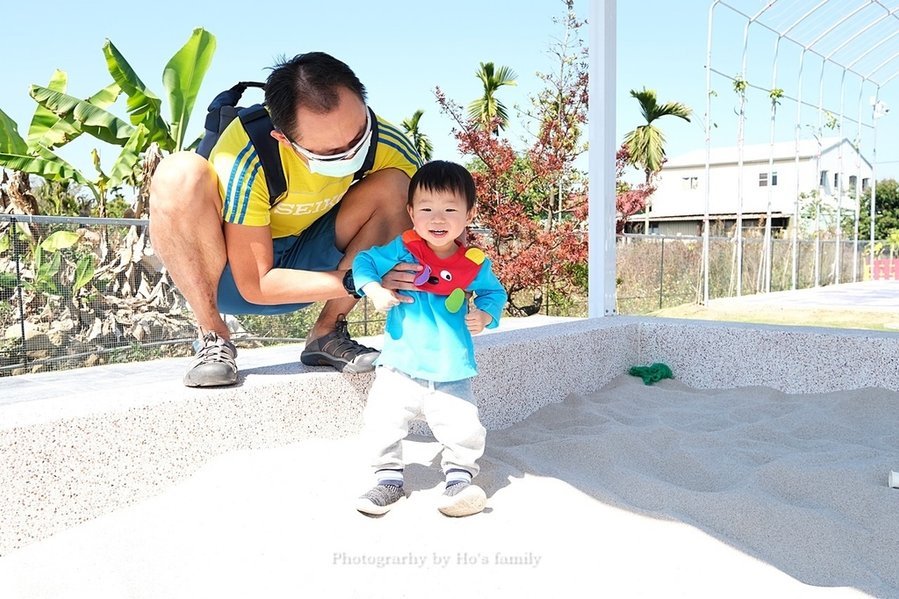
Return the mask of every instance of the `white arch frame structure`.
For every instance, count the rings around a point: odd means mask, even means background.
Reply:
[[[713,74],[733,80],[731,76],[715,70],[712,61],[712,37],[716,9],[727,9],[745,18],[741,77],[745,78],[749,37],[754,29],[762,28],[777,36],[771,68],[771,91],[777,88],[777,70],[781,42],[785,40],[795,45],[799,52],[799,77],[796,94],[783,97],[796,103],[795,141],[798,153],[803,105],[818,110],[819,125],[825,109],[823,99],[824,71],[827,64],[841,72],[839,108],[832,112],[838,115],[840,139],[844,138],[845,121],[855,123],[858,139],[864,127],[872,129],[872,189],[870,239],[872,269],[876,197],[876,134],[878,118],[884,114],[880,90],[899,75],[899,4],[891,7],[887,0],[770,0],[752,14],[739,5],[759,6],[757,0],[712,0],[709,9],[706,78],[706,181],[710,172],[711,132],[711,78]],[[615,190],[614,186],[615,126],[616,0],[592,0],[590,4],[590,82],[589,137],[590,141],[589,284],[589,317],[615,314]],[[811,54],[821,60],[817,106],[802,98],[802,82],[805,59]],[[709,188],[706,184],[705,211],[703,222],[703,297],[706,304],[709,300]],[[848,116],[845,107],[845,80],[848,73],[860,81],[855,119]],[[771,213],[769,200],[764,241],[765,290],[771,290]],[[792,285],[796,289],[798,266],[798,227],[793,226]],[[864,91],[867,86],[874,91],[869,123],[863,120]],[[856,196],[854,253],[858,251],[859,184],[856,184]],[[773,145],[776,106],[772,103],[770,140]],[[742,224],[738,213],[737,236],[742,237]],[[798,188],[794,217],[799,217]],[[816,285],[819,265],[816,243]],[[835,268],[840,269],[839,249]],[[854,260],[853,279],[857,276]],[[739,239],[736,247],[743,251]]]
[[[711,143],[712,74],[734,81],[733,77],[717,70],[712,63],[713,37],[716,9],[727,9],[745,19],[740,76],[745,82],[750,34],[753,28],[761,28],[776,36],[773,57],[770,67],[772,75],[770,90],[778,89],[777,76],[781,40],[788,40],[799,50],[799,72],[795,95],[783,97],[795,102],[797,108],[795,124],[796,161],[798,167],[802,107],[809,104],[802,99],[803,69],[807,55],[816,55],[821,62],[818,84],[819,92],[817,106],[811,105],[818,113],[818,137],[821,133],[821,122],[825,111],[835,115],[839,126],[838,139],[846,139],[845,121],[855,122],[857,143],[861,146],[862,131],[865,126],[873,130],[872,157],[872,199],[870,207],[870,264],[873,271],[875,231],[876,190],[876,127],[883,105],[880,101],[880,89],[899,75],[899,51],[892,52],[886,59],[877,60],[885,51],[881,48],[899,35],[899,6],[889,7],[884,0],[812,0],[805,2],[790,0],[771,0],[751,15],[740,7],[736,0],[714,0],[709,6],[706,75],[706,175],[708,181]],[[709,301],[709,214],[710,192],[708,184],[705,189],[706,209],[703,222],[703,302]],[[770,291],[772,262],[771,210],[770,187],[763,245],[764,292]],[[826,107],[824,98],[825,70],[828,66],[840,72],[839,108]],[[837,195],[836,255],[834,259],[835,280],[841,281],[841,214],[844,182],[840,177]],[[797,289],[798,271],[798,250],[799,190],[797,182],[792,239],[792,288]],[[858,265],[860,189],[857,183],[854,198],[853,280],[858,280]],[[847,73],[858,79],[857,118],[848,117],[845,104]],[[738,208],[735,241],[737,256],[737,296],[742,292],[742,218]],[[871,123],[863,122],[864,89],[873,91]],[[769,146],[774,150],[776,102],[771,102]],[[742,134],[745,118],[741,100],[738,130],[738,156],[742,156],[743,139]],[[820,240],[816,231],[815,270],[815,286],[820,283]],[[884,33],[877,43],[871,45],[869,37],[877,38],[878,31]],[[773,162],[773,154],[769,154],[769,171]],[[742,173],[742,160],[738,158],[738,170]],[[742,197],[742,184],[738,180],[738,192]],[[841,143],[838,161],[843,160]],[[742,198],[738,197],[738,206],[742,207]],[[856,173],[861,168],[857,158]]]

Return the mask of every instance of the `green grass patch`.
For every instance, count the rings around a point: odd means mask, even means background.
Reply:
[[[719,307],[713,302],[709,307],[692,304],[683,305],[652,312],[652,316],[675,318],[780,325],[806,326],[883,331],[896,331],[899,326],[899,313],[861,309],[845,310],[813,308],[785,308],[777,306],[759,305],[740,307]]]

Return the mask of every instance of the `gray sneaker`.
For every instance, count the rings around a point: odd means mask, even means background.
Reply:
[[[301,361],[304,365],[313,366],[330,366],[340,372],[355,374],[369,372],[374,370],[374,361],[381,354],[378,350],[360,344],[350,337],[348,331],[348,324],[343,314],[339,315],[334,331],[307,343],[305,348],[301,353]]]
[[[357,499],[356,505],[356,509],[361,512],[368,515],[381,515],[386,513],[399,501],[405,498],[405,494],[403,488],[399,486],[387,484],[378,484],[365,494]]]
[[[196,355],[183,379],[184,385],[190,387],[206,387],[227,386],[235,384],[238,378],[236,361],[237,349],[231,342],[224,339],[214,332],[210,331],[194,343]]]
[[[442,514],[452,517],[460,517],[472,515],[483,511],[486,506],[486,494],[480,487],[466,482],[460,482],[451,485],[446,488],[438,504],[438,509]]]

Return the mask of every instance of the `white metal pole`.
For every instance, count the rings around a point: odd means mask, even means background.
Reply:
[[[818,125],[818,129],[816,137],[817,141],[816,168],[818,172],[818,188],[820,191],[815,203],[815,239],[814,262],[814,287],[818,287],[820,283],[821,247],[820,224],[821,207],[822,205],[827,182],[822,176],[820,168],[821,164],[821,158],[823,130],[822,126],[823,118],[824,69],[827,62],[822,62],[819,78]]]
[[[855,159],[854,218],[853,241],[853,273],[852,278],[853,282],[859,282],[859,276],[858,268],[859,262],[859,251],[860,203],[860,190],[862,179],[861,173],[862,121],[862,106],[864,86],[865,81],[861,81],[859,85],[859,92],[857,104],[857,121],[856,142],[854,145],[855,155]]]
[[[763,257],[762,266],[764,270],[764,292],[770,292],[773,267],[772,234],[772,212],[773,190],[774,185],[773,160],[776,115],[779,98],[774,95],[774,91],[777,87],[777,62],[780,43],[782,36],[776,37],[772,67],[772,85],[769,98],[771,102],[771,110],[769,140],[769,151],[767,175],[767,198],[766,214],[763,244]]]
[[[839,166],[838,181],[836,188],[837,197],[836,214],[836,229],[835,233],[836,243],[834,257],[835,262],[834,267],[834,284],[842,284],[842,203],[844,191],[844,180],[845,176],[844,159],[844,143],[845,139],[844,130],[844,117],[845,83],[846,69],[843,69],[841,78],[840,95],[839,131],[838,162]]]
[[[735,218],[735,237],[736,269],[737,278],[736,285],[736,296],[741,298],[743,283],[743,210],[744,188],[743,190],[745,117],[746,103],[745,98],[748,85],[746,78],[746,67],[749,30],[753,20],[749,19],[744,28],[744,34],[740,83],[743,88],[737,90],[740,96],[738,119],[737,144],[737,202]]]
[[[796,176],[793,223],[792,230],[792,264],[791,289],[796,290],[798,286],[799,252],[800,204],[800,179],[799,174],[800,170],[799,161],[801,137],[802,93],[802,81],[804,61],[807,48],[803,48],[800,57],[798,76],[796,127],[794,169]]]
[[[878,120],[884,113],[879,98],[880,86],[876,86],[874,100],[872,104],[872,126],[873,130],[872,159],[871,163],[872,169],[872,182],[870,208],[870,237],[869,241],[870,245],[870,268],[873,276],[875,259],[876,223],[876,211],[877,161],[877,126]]]
[[[711,142],[711,103],[712,39],[714,10],[720,0],[715,0],[710,6],[708,16],[707,41],[706,76],[706,96],[705,137],[706,153],[705,160],[704,191],[705,207],[702,234],[703,239],[702,256],[703,288],[703,305],[708,305],[710,298],[710,281],[709,277],[710,255],[710,193],[711,189],[710,172]]]
[[[589,136],[590,148],[588,163],[590,185],[589,192],[588,315],[592,318],[615,314],[615,288],[616,272],[615,249],[615,150],[616,130],[615,126],[616,56],[616,0],[591,1],[589,41],[590,75]]]

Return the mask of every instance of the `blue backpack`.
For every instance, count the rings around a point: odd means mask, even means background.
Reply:
[[[263,83],[250,81],[238,83],[229,89],[219,93],[209,105],[204,127],[204,134],[196,149],[197,153],[208,159],[214,146],[225,129],[235,118],[239,118],[255,149],[265,176],[268,188],[270,205],[274,206],[278,198],[286,191],[287,186],[278,146],[279,142],[270,135],[274,128],[266,107],[258,103],[245,108],[238,106],[243,93],[249,87],[265,88]],[[378,124],[375,116],[372,112],[372,141],[362,167],[354,174],[353,183],[363,178],[373,167],[378,137]]]

